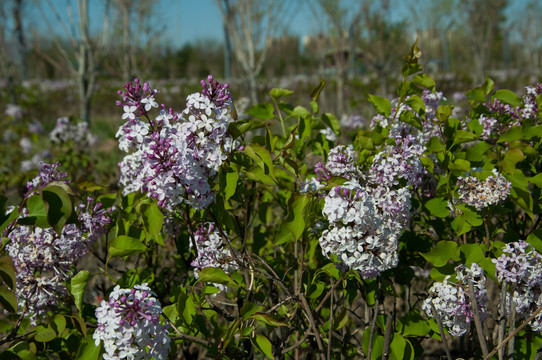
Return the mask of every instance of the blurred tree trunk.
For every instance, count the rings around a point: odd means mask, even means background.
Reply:
[[[93,41],[90,36],[89,27],[89,0],[77,0],[77,26],[75,20],[70,3],[67,1],[67,10],[72,31],[68,31],[68,27],[66,23],[61,23],[61,19],[52,3],[48,0],[49,8],[59,21],[59,25],[65,29],[64,33],[68,38],[68,42],[71,47],[65,48],[57,38],[55,44],[57,51],[55,55],[50,55],[42,51],[37,43],[35,51],[56,68],[63,73],[71,74],[76,80],[79,98],[80,118],[90,124],[91,114],[91,102],[95,91],[96,77],[100,67],[100,64],[104,57],[105,50],[108,46],[109,4],[109,0],[106,0],[104,11],[103,24],[103,28],[98,40]],[[50,32],[54,33],[51,23],[47,22]],[[43,18],[47,18],[42,8],[40,7]]]
[[[257,78],[261,71],[267,55],[267,39],[280,22],[280,13],[283,3],[281,0],[216,0],[222,14],[224,25],[231,40],[233,53],[237,61],[241,68],[248,83],[251,102],[253,104],[258,103]]]
[[[480,83],[484,81],[488,68],[492,53],[492,49],[495,47],[497,39],[502,36],[502,26],[505,20],[504,11],[507,5],[507,0],[460,0],[460,12],[466,15],[464,21],[467,32],[467,37],[472,53],[474,69],[470,72],[473,73],[475,83]]]

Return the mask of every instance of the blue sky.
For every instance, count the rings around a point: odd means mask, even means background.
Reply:
[[[160,0],[154,9],[157,26],[166,29],[160,39],[174,47],[178,47],[186,43],[204,39],[223,40],[223,28],[221,14],[215,0]],[[304,35],[318,33],[321,29],[318,20],[314,18],[310,3],[315,0],[287,0],[286,14],[289,18],[287,32],[291,34]],[[91,28],[95,30],[101,29],[103,14],[103,0],[89,0],[89,4],[91,23]],[[39,32],[48,31],[47,26],[33,21],[42,17],[40,12],[31,4],[26,14],[27,25],[39,27]],[[65,22],[67,18],[66,3],[70,2],[75,12],[77,8],[75,0],[49,0],[52,5]],[[49,21],[53,26],[53,31],[59,34],[63,32],[54,16],[54,12],[50,8],[47,1],[40,0],[39,3]],[[346,0],[346,3],[357,4],[357,0]],[[403,0],[395,0],[396,3],[403,4]],[[394,12],[392,16],[398,13]]]
[[[163,28],[164,32],[160,37],[161,41],[175,48],[179,47],[188,42],[192,42],[204,39],[223,40],[223,28],[221,14],[215,0],[160,0],[154,9],[154,18],[158,28]],[[286,0],[289,7],[286,12],[289,18],[288,33],[300,35],[315,34],[322,30],[311,9],[310,3],[315,0]],[[433,1],[431,0],[392,0],[391,18],[395,21],[409,14],[413,6],[423,6],[424,1]],[[91,23],[92,29],[101,29],[102,23],[104,0],[89,0]],[[25,19],[27,26],[37,26],[39,32],[48,31],[46,26],[40,23],[41,14],[33,4],[28,4]],[[75,11],[76,8],[76,0],[49,0],[64,21],[67,19],[66,3],[71,2]],[[42,7],[46,17],[50,19],[55,33],[62,33],[62,28],[55,19],[47,1],[39,0],[38,4]],[[510,0],[511,8],[518,9],[528,0]],[[359,4],[359,0],[344,0],[354,6]]]

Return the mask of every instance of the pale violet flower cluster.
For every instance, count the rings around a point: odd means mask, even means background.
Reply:
[[[196,247],[197,255],[196,259],[192,261],[191,265],[195,267],[194,272],[195,277],[198,278],[198,271],[207,267],[218,267],[229,273],[234,272],[238,267],[230,251],[224,243],[220,234],[214,223],[205,223],[198,226],[193,236]],[[218,288],[224,289],[224,287],[217,285]]]
[[[410,134],[416,138],[414,142],[420,146],[428,142],[431,137],[435,136],[440,137],[440,131],[438,126],[434,121],[436,115],[436,111],[441,102],[445,99],[441,92],[432,92],[425,89],[421,97],[425,107],[425,115],[421,116],[405,103],[401,104],[397,109],[398,98],[391,101],[393,107],[391,113],[387,118],[379,114],[371,120],[371,127],[373,128],[378,125],[384,128],[389,127],[391,122],[389,137],[397,139]],[[403,111],[412,112],[417,119],[421,122],[423,131],[410,124],[399,121],[400,116]]]
[[[52,142],[56,144],[64,144],[72,141],[76,147],[85,149],[96,144],[97,140],[96,136],[91,133],[86,122],[80,121],[82,122],[75,123],[67,117],[58,118],[54,129],[49,133],[49,137]]]
[[[505,200],[510,193],[512,185],[505,177],[498,173],[497,169],[493,169],[492,174],[483,180],[473,176],[462,177],[458,177],[457,183],[458,189],[458,198],[460,202],[462,202],[479,210],[498,203]]]
[[[497,259],[492,260],[496,265],[496,274],[499,281],[504,281],[508,285],[507,304],[513,301],[516,313],[520,319],[528,319],[536,309],[542,305],[542,256],[524,241],[520,241],[506,244],[503,248],[503,254]],[[530,324],[533,330],[538,332],[542,332],[542,314],[539,314]],[[509,312],[509,306],[507,308]]]
[[[390,147],[385,151],[376,154],[374,158],[370,175],[372,181],[383,186],[391,187],[399,184],[400,179],[406,180],[406,185],[417,187],[422,183],[422,177],[424,170],[419,158],[420,158],[425,151],[425,147],[416,143],[416,140],[410,133],[405,136],[396,138],[396,146]]]
[[[79,224],[66,224],[58,235],[52,228],[43,228],[27,225],[19,225],[6,235],[11,241],[6,245],[6,249],[13,261],[16,270],[18,306],[22,309],[26,308],[32,323],[50,308],[57,305],[68,293],[64,284],[73,275],[74,267],[80,259],[88,253],[90,247],[106,230],[110,222],[109,211],[102,209],[100,203],[94,203],[93,199],[88,198],[86,204],[79,205],[75,209]],[[53,181],[61,181],[66,183],[65,174],[60,173],[57,168],[59,164],[53,165],[44,164],[42,170],[36,179],[27,183],[28,190],[33,193],[38,191]],[[24,210],[20,216],[28,216],[28,211]]]
[[[163,325],[159,322],[162,311],[161,304],[147,284],[143,283],[142,285],[135,285],[133,289],[122,289],[117,285],[109,296],[108,301],[102,300],[100,306],[96,308],[97,328],[93,335],[97,347],[102,341],[104,346],[103,360],[132,359],[152,359],[159,360],[168,358],[170,339],[168,335],[169,327],[168,322]]]
[[[120,149],[130,153],[120,162],[121,176],[120,181],[124,194],[131,192],[140,191],[157,200],[160,206],[171,209],[180,204],[185,203],[197,209],[204,208],[214,201],[213,185],[219,168],[230,152],[239,145],[228,134],[228,125],[232,120],[229,111],[233,101],[226,85],[221,85],[209,76],[206,82],[202,80],[203,92],[189,95],[186,100],[186,108],[178,114],[162,105],[158,116],[151,118],[150,111],[158,106],[153,96],[158,92],[151,89],[148,83],[140,84],[138,80],[125,86],[123,100],[116,103],[124,109],[123,119],[128,120],[117,132]]]
[[[388,184],[377,184],[370,179],[365,179],[357,164],[358,155],[351,146],[339,146],[330,150],[327,163],[323,165],[318,163],[315,170],[317,177],[308,188],[320,189],[330,179],[335,176],[340,176],[349,180],[345,183],[332,188],[328,191],[324,191],[324,201],[323,214],[330,226],[321,234],[319,241],[323,254],[330,259],[336,259],[338,266],[342,269],[349,269],[358,270],[364,278],[371,278],[379,276],[381,272],[396,267],[398,262],[398,239],[410,219],[410,190],[406,188],[393,188]]]
[[[443,282],[435,282],[429,290],[429,297],[425,299],[422,308],[427,315],[434,318],[436,315],[433,311],[433,306],[438,314],[444,327],[448,329],[449,333],[454,336],[462,336],[469,330],[474,317],[469,283],[472,282],[474,288],[474,292],[481,320],[484,321],[487,317],[487,312],[485,304],[487,300],[486,279],[482,268],[474,262],[469,269],[464,265],[456,266],[456,282],[451,281],[451,276],[447,275]]]

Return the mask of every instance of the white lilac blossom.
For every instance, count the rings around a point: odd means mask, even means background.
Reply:
[[[192,261],[191,265],[195,267],[194,274],[197,279],[199,270],[208,267],[218,267],[229,273],[234,272],[238,267],[230,251],[224,243],[218,230],[214,223],[205,223],[198,226],[193,236],[196,247],[197,255],[196,259]],[[219,285],[215,285],[223,290],[225,288]]]
[[[326,181],[335,176],[343,177],[347,179],[355,179],[360,177],[361,173],[357,164],[358,153],[354,150],[352,145],[344,146],[346,145],[340,145],[331,149],[328,154],[328,160],[325,166],[320,162],[316,164],[315,171],[318,181]]]
[[[229,113],[233,101],[226,85],[221,85],[209,76],[206,81],[202,80],[202,92],[189,95],[186,101],[186,107],[181,113],[174,113],[172,109],[167,110],[163,104],[160,108],[159,115],[151,119],[149,111],[157,107],[154,97],[158,90],[151,90],[148,83],[140,84],[138,79],[124,86],[123,99],[116,104],[125,110],[123,118],[128,120],[117,132],[120,149],[129,153],[119,164],[121,171],[120,184],[124,187],[123,194],[140,190],[158,201],[159,205],[171,210],[177,205],[184,203],[198,209],[204,208],[214,201],[214,183],[219,168],[230,152],[239,145],[228,134],[228,126],[232,119]]]
[[[478,210],[480,210],[491,205],[496,204],[506,199],[510,193],[511,186],[513,185],[494,169],[492,171],[492,175],[488,176],[485,180],[481,180],[473,176],[459,177],[457,181],[459,201],[474,207]]]
[[[97,347],[103,341],[104,349],[103,360],[130,359],[152,359],[159,360],[168,358],[170,339],[168,335],[169,323],[163,325],[159,322],[162,311],[161,304],[147,284],[143,283],[142,285],[135,285],[133,289],[122,289],[117,285],[109,296],[108,301],[102,300],[100,306],[96,308],[97,328],[93,335]]]
[[[371,127],[373,128],[378,125],[384,128],[390,127],[389,137],[394,138],[402,138],[409,134],[414,136],[416,144],[421,145],[426,144],[432,136],[440,137],[440,132],[439,127],[434,121],[436,115],[436,111],[441,102],[444,98],[442,92],[432,92],[426,89],[422,94],[421,98],[425,106],[425,115],[421,116],[417,113],[409,106],[404,103],[397,109],[398,98],[391,101],[393,107],[391,113],[387,118],[379,114],[371,119]],[[417,119],[421,122],[423,131],[410,124],[399,121],[400,114],[404,111],[412,112]]]
[[[348,268],[360,271],[363,278],[372,278],[378,276],[381,272],[396,267],[398,263],[398,238],[410,219],[410,192],[406,187],[397,190],[380,187],[361,186],[356,181],[350,181],[340,186],[335,187],[329,191],[324,200],[323,214],[330,223],[330,227],[322,233],[319,241],[323,254],[329,258],[335,255],[341,268]]]
[[[512,300],[515,306],[515,311],[519,318],[524,319],[529,318],[536,309],[542,305],[542,256],[537,252],[525,241],[520,241],[507,244],[503,248],[503,254],[497,259],[492,260],[496,265],[496,274],[499,281],[503,281],[508,285],[507,300],[507,308],[509,312],[509,306]],[[534,331],[538,332],[542,331],[542,315],[538,314],[530,325]]]
[[[95,144],[98,139],[89,131],[87,122],[73,123],[68,117],[58,118],[54,129],[50,132],[49,137],[52,142],[56,144],[63,144],[72,141],[76,147],[85,149]]]
[[[487,299],[486,279],[482,269],[478,264],[473,263],[469,269],[464,265],[456,266],[456,282],[451,282],[451,276],[446,276],[443,282],[435,282],[429,290],[429,297],[425,299],[422,308],[430,317],[435,317],[433,309],[438,313],[444,327],[448,329],[450,334],[454,336],[462,336],[468,331],[474,318],[472,307],[472,301],[469,282],[472,282],[481,320],[484,321],[487,317],[487,312],[485,304]]]
[[[371,181],[382,186],[390,186],[399,185],[399,180],[402,179],[406,180],[406,185],[417,187],[421,184],[424,169],[419,159],[425,150],[425,147],[417,144],[414,138],[411,134],[407,134],[404,138],[396,138],[396,146],[392,147],[385,152],[381,152],[375,155],[370,174]]]
[[[13,261],[16,271],[18,305],[20,309],[26,308],[32,322],[45,313],[49,308],[58,304],[62,298],[68,295],[64,283],[73,275],[74,267],[80,259],[88,253],[90,247],[100,235],[104,234],[109,223],[108,210],[102,209],[100,203],[94,203],[93,199],[88,198],[86,204],[78,205],[75,209],[79,224],[66,224],[59,234],[52,229],[26,225],[19,225],[6,235],[11,241],[6,245],[6,249]],[[27,184],[28,192],[36,193],[53,181],[59,181],[67,183],[66,175],[58,171],[58,164],[52,165],[44,164],[38,177]],[[27,211],[21,211],[23,216],[29,215]]]

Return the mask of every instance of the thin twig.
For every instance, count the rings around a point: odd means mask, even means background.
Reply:
[[[437,311],[432,301],[430,302],[432,313],[434,316],[440,331],[441,338],[446,354],[448,360],[453,360],[448,346],[443,327],[441,320],[440,315]]]
[[[332,336],[333,326],[333,308],[334,302],[333,304],[334,297],[335,296],[331,295],[330,300],[330,305],[329,326],[328,344],[327,351],[327,359],[331,359]],[[331,285],[333,289],[334,287],[334,281],[332,277],[331,280]]]
[[[387,320],[386,322],[385,335],[384,342],[382,356],[382,360],[387,360],[389,356],[389,350],[391,342],[392,329],[393,325],[393,319],[394,315],[393,312],[389,312]]]
[[[478,305],[474,288],[473,282],[469,278],[469,288],[471,304],[476,329],[478,337],[484,358],[486,358],[488,353],[488,349],[485,334],[483,330],[481,318],[480,317]]]
[[[204,346],[209,346],[213,343],[212,342],[202,339],[189,335],[182,333],[168,317],[162,312],[162,316],[169,322],[171,326],[177,334],[179,339],[189,340],[190,341],[198,343]]]
[[[323,355],[324,351],[324,350],[318,329],[309,305],[303,293],[298,296],[300,296],[301,304],[304,309],[314,334],[318,348],[321,352]]]
[[[377,297],[376,295],[375,309],[374,314],[372,320],[370,331],[369,342],[368,354],[367,358],[371,360],[372,345],[374,334],[376,327],[376,323],[378,315],[380,303],[380,293],[381,283],[381,279],[379,276],[378,280]]]
[[[498,334],[498,338],[497,343],[500,344],[504,339],[506,328],[506,304],[507,286],[506,281],[503,280],[500,300],[501,302],[500,310],[501,316],[499,324]],[[503,360],[504,356],[504,349],[500,349],[498,354],[499,360]]]
[[[494,349],[485,357],[484,356],[484,360],[489,360],[497,351],[503,347],[520,331],[536,317],[542,310],[542,304],[535,312],[518,327]]]

